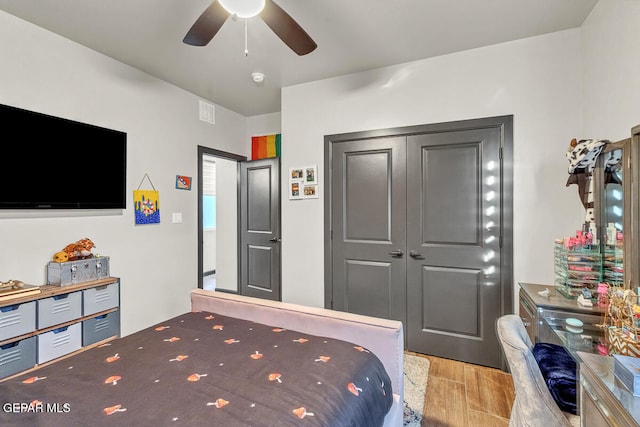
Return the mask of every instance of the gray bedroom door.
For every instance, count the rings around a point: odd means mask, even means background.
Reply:
[[[280,213],[280,158],[270,158],[259,160],[242,162],[240,178],[240,280],[241,294],[244,295],[280,301],[281,297],[281,257],[280,242],[281,238]]]
[[[511,178],[503,166],[504,118],[508,123],[510,133],[511,116],[495,119],[484,119],[386,130],[391,136],[378,135],[384,131],[377,131],[328,136],[327,155],[330,159],[330,232],[328,237],[331,279],[327,293],[327,305],[338,310],[404,321],[406,348],[411,351],[493,367],[501,367],[502,358],[495,331],[495,322],[501,314],[511,312],[511,238],[505,245],[504,228],[510,226],[510,198],[504,198],[505,189],[510,195]]]

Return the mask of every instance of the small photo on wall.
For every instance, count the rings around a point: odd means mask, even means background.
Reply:
[[[309,167],[305,168],[305,173],[306,183],[309,184],[313,184],[317,183],[316,176],[316,168],[314,167]]]
[[[300,185],[298,182],[294,182],[292,183],[291,184],[291,188],[290,197],[292,197],[296,198],[300,197]]]
[[[187,190],[191,190],[192,177],[186,176],[176,175],[176,189]]]
[[[294,180],[298,180],[303,178],[303,169],[299,168],[295,168],[297,169],[291,169],[290,179]]]

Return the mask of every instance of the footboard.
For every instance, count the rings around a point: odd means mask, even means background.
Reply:
[[[402,322],[359,315],[338,311],[260,299],[221,292],[194,289],[191,294],[192,311],[208,311],[274,326],[284,326],[290,329],[311,334],[330,337],[355,343],[369,349],[381,360],[391,379],[394,392],[394,404],[385,419],[385,426],[402,426],[403,408],[403,358],[404,350]]]

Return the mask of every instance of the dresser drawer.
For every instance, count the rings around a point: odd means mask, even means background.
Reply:
[[[120,311],[116,311],[82,321],[82,345],[87,346],[108,338],[119,335],[120,331]]]
[[[30,337],[25,339],[0,346],[0,378],[8,376],[36,366],[36,337]]]
[[[85,316],[97,313],[109,309],[114,308],[119,306],[119,282],[109,284],[83,290],[83,315]]]
[[[37,301],[38,311],[37,319],[38,323],[38,329],[41,329],[60,324],[66,322],[74,320],[82,316],[82,293],[81,291],[58,295],[42,299]]]
[[[30,302],[0,307],[0,341],[12,338],[33,331],[36,327],[36,304],[35,300]]]
[[[82,336],[81,323],[76,323],[68,326],[55,329],[37,336],[37,361],[40,364],[80,349],[81,347]]]

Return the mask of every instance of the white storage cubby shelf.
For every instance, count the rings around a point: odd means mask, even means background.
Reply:
[[[75,352],[84,350],[116,338],[120,336],[120,297],[119,288],[120,282],[118,278],[109,277],[93,281],[65,286],[47,285],[41,286],[40,294],[4,301],[0,301],[0,381],[14,375]]]

